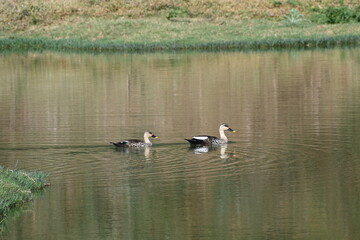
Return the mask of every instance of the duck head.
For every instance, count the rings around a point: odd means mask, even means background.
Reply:
[[[157,136],[150,131],[146,131],[145,134],[147,137],[158,138]]]
[[[222,130],[224,131],[237,132],[231,128],[228,124],[224,123],[220,126],[221,131]]]

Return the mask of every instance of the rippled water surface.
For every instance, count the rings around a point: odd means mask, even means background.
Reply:
[[[125,54],[23,53],[0,53],[0,165],[32,171],[39,170],[48,173],[51,186],[20,212],[10,217],[0,237],[4,239],[247,239],[360,239],[360,59],[360,48],[319,50],[267,52]],[[218,135],[219,123],[227,122],[237,133],[226,133],[231,143],[217,148],[191,148],[184,139],[196,134]],[[108,142],[141,137],[148,128],[161,138],[151,140],[154,144],[150,149],[117,150]]]

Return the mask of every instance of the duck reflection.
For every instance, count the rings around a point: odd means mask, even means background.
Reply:
[[[228,159],[232,154],[226,152],[228,145],[226,144],[222,144],[220,145],[191,145],[189,149],[190,150],[195,154],[203,154],[211,152],[220,150],[220,158],[224,160]]]
[[[145,159],[150,160],[151,154],[151,147],[146,146],[146,147],[139,148],[135,148],[119,147],[115,148],[116,151],[126,155],[131,154],[139,155],[143,154],[145,158]]]

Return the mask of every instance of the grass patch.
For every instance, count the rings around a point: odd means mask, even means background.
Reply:
[[[345,5],[341,4],[337,6],[330,5],[323,9],[318,7],[313,8],[312,10],[314,13],[310,15],[310,19],[314,22],[325,24],[340,24],[352,22],[360,22],[360,4],[356,5],[358,6],[349,7]]]
[[[336,2],[329,0],[316,1],[306,0],[261,0],[247,1],[225,0],[196,0],[192,1],[184,0],[153,0],[131,1],[109,0],[105,1],[97,0],[53,0],[49,1],[31,0],[0,0],[0,49],[9,49],[13,47],[20,49],[40,49],[41,47],[62,50],[89,50],[100,51],[111,50],[124,51],[193,49],[197,47],[201,49],[228,49],[236,48],[241,49],[258,46],[264,49],[271,47],[287,47],[294,46],[298,47],[317,46],[325,40],[330,40],[329,45],[337,44],[342,45],[357,45],[360,28],[359,3],[354,0],[345,0]],[[330,19],[341,20],[342,24],[332,24]]]
[[[316,6],[323,8],[331,5],[336,6],[344,6],[351,7],[359,3],[355,0],[343,0],[339,1],[327,0],[316,1],[310,0],[256,0],[248,1],[226,0],[161,0],[134,0],[130,1],[116,0],[52,0],[48,1],[34,0],[20,0],[16,1],[10,0],[2,0],[1,3],[3,8],[7,10],[6,15],[10,16],[14,19],[25,19],[29,20],[36,18],[42,21],[49,21],[49,17],[53,19],[59,18],[70,15],[78,15],[98,17],[112,17],[117,16],[139,18],[163,15],[167,17],[169,13],[175,15],[188,15],[196,17],[209,17],[214,18],[219,17],[238,18],[247,19],[271,14],[280,15],[292,8],[296,7],[300,10]]]
[[[265,50],[272,49],[295,48],[319,48],[341,46],[356,46],[360,45],[360,36],[354,36],[351,35],[347,36],[322,37],[314,38],[274,39],[268,39],[248,41],[224,41],[201,43],[177,43],[173,42],[151,43],[124,43],[122,44],[116,43],[91,42],[72,40],[25,39],[21,38],[11,39],[0,39],[0,45],[2,50],[38,50],[47,49],[64,51],[62,50],[70,50],[93,51],[99,52],[110,51],[133,52],[160,51],[196,50],[254,50],[258,49]]]
[[[258,47],[262,49],[287,47],[319,47],[325,45],[324,41],[329,41],[328,46],[359,45],[360,23],[351,23],[339,25],[321,25],[312,23],[308,21],[301,21],[291,24],[287,21],[253,20],[236,21],[232,20],[211,21],[202,19],[193,19],[189,21],[171,21],[161,18],[135,19],[109,19],[96,18],[76,21],[72,24],[66,24],[53,27],[46,26],[12,33],[0,31],[0,49],[43,49],[66,50],[113,51],[143,51],[166,50],[192,50],[197,49],[208,50],[231,49],[254,49]]]
[[[36,0],[0,0],[0,30],[17,31],[35,27],[39,25],[55,26],[68,21],[77,17],[90,19],[92,18],[115,19],[122,18],[135,19],[153,17],[160,17],[170,20],[178,17],[183,18],[226,19],[238,20],[261,19],[277,19],[281,18],[291,9],[295,8],[300,12],[306,16],[312,13],[312,10],[318,9],[320,12],[325,9],[345,9],[358,10],[359,2],[355,0],[343,0],[339,1],[327,0],[316,1],[310,0],[255,0],[249,1],[227,0],[149,0],[135,0],[131,1],[125,0],[52,0],[48,1]]]
[[[0,166],[0,224],[4,221],[10,209],[14,207],[19,206],[33,199],[33,193],[42,189],[47,185],[44,179],[47,176],[43,173],[39,172],[27,172],[20,170],[14,170],[6,169]]]

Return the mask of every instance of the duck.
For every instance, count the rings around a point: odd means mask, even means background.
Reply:
[[[144,141],[137,139],[131,139],[123,141],[115,142],[109,142],[112,144],[117,147],[125,147],[140,148],[152,146],[152,144],[150,140],[149,141],[149,137],[155,138],[159,138],[157,136],[150,131],[146,131],[144,134]]]
[[[214,144],[217,145],[224,144],[228,142],[228,139],[225,134],[224,131],[237,132],[231,128],[228,124],[224,123],[222,124],[221,124],[219,128],[220,138],[214,137],[216,136],[200,135],[192,136],[192,138],[190,139],[184,139],[186,140],[192,145],[210,145]]]

